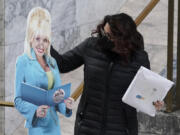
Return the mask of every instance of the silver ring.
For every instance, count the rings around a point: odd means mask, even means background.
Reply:
[[[45,109],[42,109],[41,111],[41,115],[44,115],[45,113]]]

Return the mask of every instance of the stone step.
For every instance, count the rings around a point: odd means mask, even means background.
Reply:
[[[140,112],[138,113],[139,129],[139,135],[180,135],[180,111],[175,111],[177,112],[170,113],[158,112],[156,116],[155,117],[151,117],[145,114]]]

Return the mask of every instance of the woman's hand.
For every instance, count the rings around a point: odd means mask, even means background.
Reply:
[[[157,111],[161,110],[164,105],[164,101],[158,101],[158,99],[155,103],[154,101],[153,104],[155,107]]]
[[[45,105],[41,105],[41,107],[40,105],[36,111],[36,117],[38,117],[42,118],[46,116],[49,106]]]
[[[53,96],[53,99],[55,103],[59,103],[60,102],[64,99],[65,93],[63,89],[60,89],[56,91],[55,92]]]
[[[74,99],[70,97],[68,98],[65,100],[64,99],[64,103],[65,103],[67,108],[70,109],[72,109],[74,105]]]

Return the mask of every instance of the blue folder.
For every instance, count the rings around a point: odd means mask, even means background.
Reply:
[[[42,105],[54,106],[62,102],[63,101],[56,103],[53,99],[53,95],[55,92],[56,91],[60,89],[63,89],[65,93],[64,99],[67,99],[70,95],[70,93],[71,83],[66,84],[50,90],[46,90],[35,86],[33,86],[29,84],[22,82],[21,85],[21,98],[26,101],[39,106]]]

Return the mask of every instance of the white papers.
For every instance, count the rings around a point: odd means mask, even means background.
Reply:
[[[157,74],[146,68],[141,66],[136,75],[131,83],[122,99],[123,101],[124,102],[140,111],[145,113],[151,116],[155,116],[156,110],[152,103],[153,102],[158,100],[162,101],[165,97],[170,88],[172,87],[174,83],[171,81]]]

